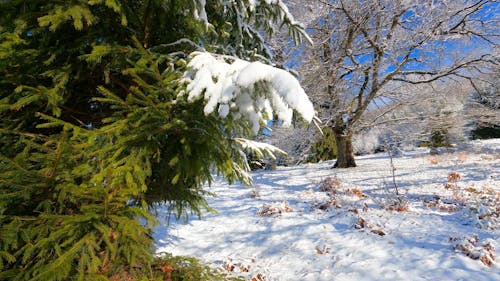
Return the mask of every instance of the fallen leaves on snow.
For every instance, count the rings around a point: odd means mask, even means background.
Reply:
[[[264,203],[262,207],[257,213],[257,215],[262,216],[280,216],[284,213],[288,212],[292,212],[294,211],[292,207],[290,207],[287,201],[282,201],[284,202]]]
[[[464,254],[472,259],[479,260],[487,266],[492,266],[495,262],[495,248],[492,240],[487,240],[482,243],[481,244],[478,237],[479,236],[475,235],[471,237],[456,238],[458,237],[452,237],[448,240],[453,243],[453,248],[458,252]]]

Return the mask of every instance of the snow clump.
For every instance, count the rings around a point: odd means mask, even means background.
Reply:
[[[204,109],[205,116],[217,111],[220,117],[227,117],[231,112],[234,118],[244,118],[250,122],[253,132],[257,133],[265,120],[270,120],[275,113],[283,122],[283,126],[290,126],[294,110],[300,114],[305,121],[311,122],[315,114],[313,106],[297,79],[287,71],[259,62],[251,62],[230,56],[218,55],[205,52],[193,52],[188,66],[188,70],[183,77],[183,81],[188,83],[187,89],[188,101],[193,102],[203,98],[206,103]]]

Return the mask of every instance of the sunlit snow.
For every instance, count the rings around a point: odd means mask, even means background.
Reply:
[[[480,259],[491,260],[489,247],[496,247],[497,255],[500,242],[499,210],[500,206],[500,139],[473,143],[465,149],[431,157],[426,150],[407,151],[395,158],[395,178],[408,210],[396,211],[393,204],[394,194],[389,157],[384,154],[369,155],[355,158],[359,167],[348,169],[331,169],[333,161],[290,167],[280,167],[274,171],[261,171],[253,173],[255,187],[228,185],[219,180],[208,189],[220,197],[208,199],[210,204],[219,214],[207,214],[201,219],[193,217],[187,224],[173,222],[169,227],[165,223],[155,230],[157,252],[170,252],[176,255],[189,255],[197,257],[213,266],[250,280],[259,275],[267,280],[500,280],[498,257],[489,267]],[[333,190],[320,191],[321,182],[330,179]]]

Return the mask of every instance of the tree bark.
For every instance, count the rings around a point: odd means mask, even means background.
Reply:
[[[337,149],[337,158],[336,162],[332,168],[344,168],[355,167],[357,166],[355,162],[354,155],[352,140],[352,133],[339,132],[334,129],[334,135],[336,143]]]

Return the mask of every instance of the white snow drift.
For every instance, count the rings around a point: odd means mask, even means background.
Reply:
[[[358,167],[350,169],[331,169],[333,162],[279,168],[275,171],[262,171],[253,174],[255,184],[253,188],[216,182],[209,189],[220,197],[209,199],[210,205],[217,210],[217,214],[206,214],[202,219],[192,218],[186,225],[181,222],[158,227],[154,235],[158,254],[164,251],[179,255],[195,256],[214,266],[250,280],[361,280],[500,280],[499,260],[492,257],[498,249],[500,241],[499,213],[500,209],[500,139],[473,143],[468,150],[431,157],[424,151],[407,152],[395,159],[395,180],[402,195],[403,208],[399,212],[392,184],[392,175],[388,157],[381,153],[356,158]],[[322,182],[330,183],[320,189]]]

